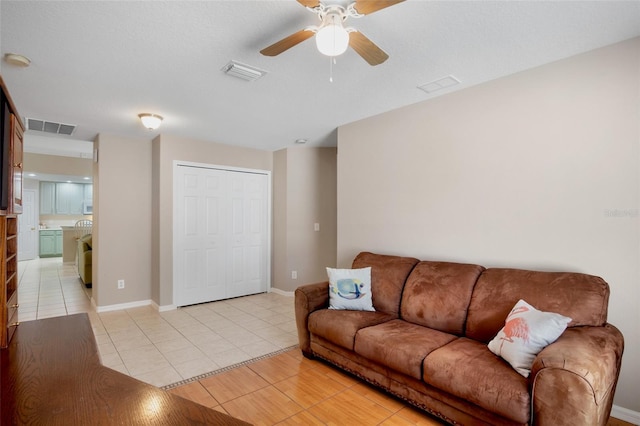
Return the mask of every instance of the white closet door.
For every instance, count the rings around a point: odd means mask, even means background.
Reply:
[[[268,254],[267,250],[268,236],[267,230],[268,220],[267,204],[268,184],[268,175],[179,165],[176,169],[174,241],[174,305],[182,306],[267,291]]]
[[[229,250],[231,267],[228,287],[229,297],[233,297],[266,291],[266,243],[266,213],[267,176],[259,174],[229,172],[230,204],[231,210],[230,243]]]

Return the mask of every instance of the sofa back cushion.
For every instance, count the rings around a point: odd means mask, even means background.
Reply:
[[[579,273],[551,272],[530,271],[526,270],[491,268],[482,273],[472,295],[467,317],[466,336],[485,343],[490,341],[504,325],[505,319],[515,304],[521,299],[533,306],[538,310],[557,313],[572,318],[569,327],[586,325],[591,326],[601,326],[606,324],[609,293],[609,286],[602,278]]]
[[[352,268],[360,268],[371,267],[371,285],[372,289],[373,305],[376,311],[384,312],[395,316],[399,316],[399,310],[400,300],[405,282],[412,270],[419,260],[414,258],[386,255],[376,254],[368,252],[362,252],[353,260]]]
[[[467,311],[473,290],[477,280],[484,268],[479,265],[444,262],[423,261],[416,266],[407,280],[402,298],[400,317],[404,320],[444,332],[459,335],[463,334]]]

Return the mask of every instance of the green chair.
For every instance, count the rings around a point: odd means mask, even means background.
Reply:
[[[77,256],[77,263],[79,276],[87,288],[92,288],[92,234],[87,234],[78,239]]]

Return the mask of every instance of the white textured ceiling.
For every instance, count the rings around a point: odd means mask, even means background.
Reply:
[[[149,139],[160,133],[274,151],[291,145],[299,138],[308,139],[311,146],[334,146],[337,126],[380,113],[640,35],[640,1],[432,1],[410,0],[350,22],[390,55],[388,62],[372,68],[351,50],[339,58],[333,70],[334,82],[329,83],[329,59],[318,53],[312,38],[277,57],[263,57],[258,51],[276,41],[317,21],[317,17],[293,0],[267,1],[0,1],[0,53],[19,53],[31,58],[31,67],[22,70],[1,60],[0,71],[22,116],[78,125],[73,139],[92,140],[99,132]],[[223,74],[220,69],[232,59],[266,70],[268,74],[256,82],[246,82]],[[454,75],[462,84],[428,95],[416,87],[447,75]],[[136,116],[141,112],[153,112],[166,117],[161,128],[153,133],[143,128]],[[64,139],[50,138],[52,144],[63,143]]]

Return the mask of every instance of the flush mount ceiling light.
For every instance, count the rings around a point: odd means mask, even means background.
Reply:
[[[28,67],[30,64],[30,59],[25,56],[19,54],[11,53],[6,53],[4,57],[6,62],[13,65],[21,67]]]
[[[138,116],[145,127],[150,130],[154,130],[160,127],[163,120],[162,116],[156,114],[146,113],[142,113],[138,115]]]

